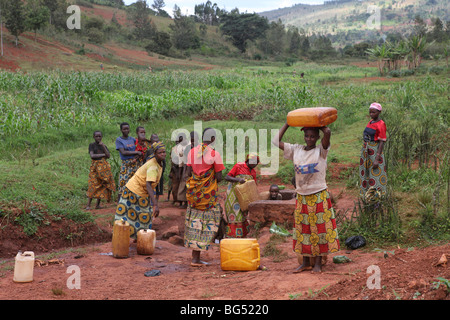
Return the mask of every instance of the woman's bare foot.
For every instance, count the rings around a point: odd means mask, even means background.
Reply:
[[[193,261],[191,262],[191,266],[196,267],[207,266],[210,264],[208,263],[200,260],[198,261]]]
[[[197,267],[202,266],[209,265],[208,263],[203,261],[200,259],[200,255],[201,251],[193,250],[192,253],[192,257],[191,266],[193,266]]]
[[[317,256],[316,258],[315,256],[315,261],[314,266],[312,270],[312,273],[319,273],[321,272],[322,262],[322,258],[321,256]]]

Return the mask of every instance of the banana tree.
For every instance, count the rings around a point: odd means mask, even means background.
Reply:
[[[385,75],[384,74],[385,63],[389,57],[390,50],[389,44],[383,43],[383,45],[377,45],[376,47],[366,50],[366,52],[370,58],[377,60],[377,65],[380,75],[381,76]]]
[[[425,36],[415,35],[410,38],[408,42],[408,46],[410,50],[411,56],[412,67],[414,68],[418,68],[420,66],[423,54],[427,48],[428,48],[431,43],[427,43],[426,37]]]

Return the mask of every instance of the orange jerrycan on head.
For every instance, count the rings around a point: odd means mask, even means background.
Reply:
[[[258,269],[260,265],[260,248],[257,239],[251,238],[246,239],[222,239],[220,243],[220,247],[221,269],[225,271],[253,271]]]
[[[326,126],[334,122],[337,118],[337,109],[330,107],[318,107],[316,108],[303,108],[297,109],[292,111],[287,114],[287,125],[294,127],[321,127]]]

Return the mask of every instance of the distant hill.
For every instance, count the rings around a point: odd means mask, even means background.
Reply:
[[[357,41],[378,39],[383,34],[392,33],[409,34],[414,26],[414,18],[418,15],[431,27],[433,18],[439,17],[445,23],[450,20],[450,0],[445,0],[338,0],[334,1],[327,1],[322,5],[297,4],[289,7],[258,13],[272,21],[280,20],[287,26],[294,26],[304,30],[305,34],[318,33],[326,35],[335,35],[333,43],[346,44]],[[367,22],[372,13],[368,10],[369,6],[377,6],[381,17],[380,29],[371,29],[372,21]]]

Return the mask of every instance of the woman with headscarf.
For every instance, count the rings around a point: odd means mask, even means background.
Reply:
[[[383,148],[387,139],[386,132],[386,124],[379,117],[383,107],[378,103],[372,103],[369,108],[369,115],[371,119],[364,130],[363,139],[364,140],[361,152],[359,172],[360,176],[360,196],[370,202],[376,201],[386,194],[387,178]]]
[[[248,210],[245,211],[241,210],[240,206],[235,193],[235,188],[237,184],[246,182],[248,180],[256,180],[256,173],[255,168],[259,163],[259,155],[252,153],[247,155],[245,162],[239,162],[235,164],[225,178],[225,180],[229,182],[227,190],[227,194],[225,202],[225,215],[227,223],[227,227],[225,237],[230,238],[245,238],[249,231]]]
[[[222,172],[225,168],[221,159],[221,155],[210,146],[215,140],[215,130],[208,128],[203,131],[203,143],[194,148],[189,151],[187,163],[188,172],[186,176],[190,176],[186,184],[186,195],[188,203],[185,220],[185,225],[184,246],[193,250],[191,266],[200,266],[209,264],[200,259],[200,253],[209,249],[211,243],[215,238],[218,232],[221,218],[221,213],[220,206],[217,202],[218,190],[218,184],[222,178]]]
[[[147,162],[140,167],[126,185],[124,189],[118,204],[115,215],[115,220],[126,220],[131,226],[130,237],[136,240],[139,229],[151,229],[153,218],[159,216],[159,210],[158,201],[155,195],[155,190],[161,178],[163,169],[162,164],[166,156],[166,152],[164,144],[160,142],[157,142],[152,145],[153,155]],[[151,154],[148,149],[147,155]]]

